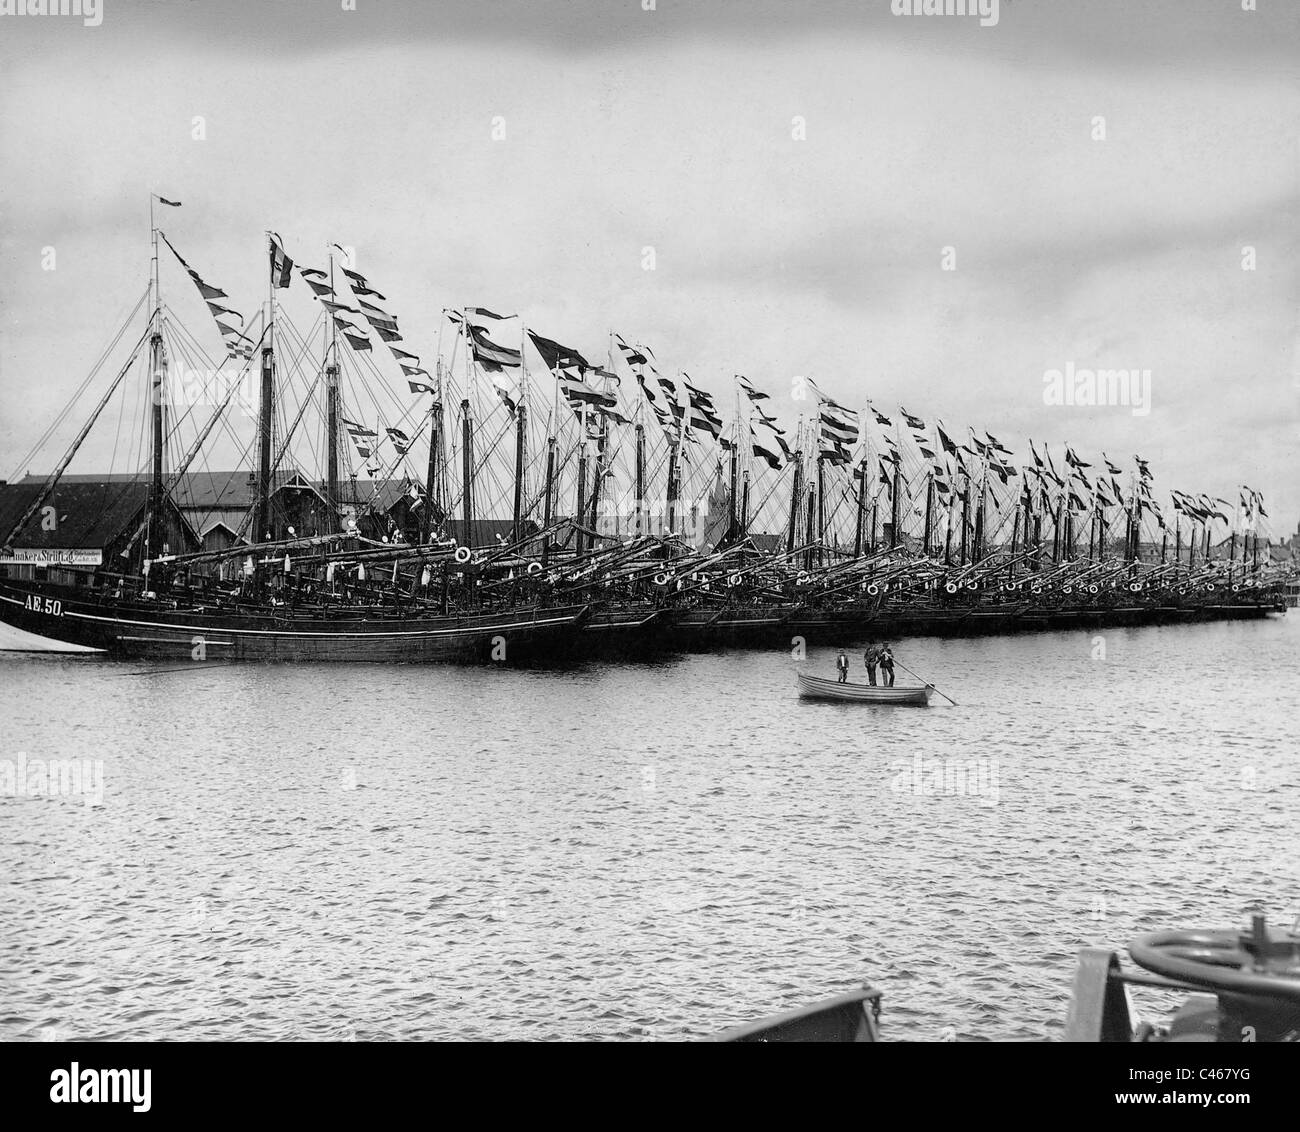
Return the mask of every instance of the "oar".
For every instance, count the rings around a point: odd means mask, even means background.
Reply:
[[[895,663],[906,672],[917,679],[921,679],[924,683],[946,699],[954,706],[959,706],[955,700],[953,700],[932,684],[927,682],[921,677],[896,660]]]

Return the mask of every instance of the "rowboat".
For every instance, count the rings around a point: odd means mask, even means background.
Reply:
[[[875,686],[844,682],[815,676],[800,672],[797,678],[801,698],[829,701],[848,701],[895,705],[927,706],[934,685],[914,687]]]

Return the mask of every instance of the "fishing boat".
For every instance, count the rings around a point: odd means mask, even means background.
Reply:
[[[1146,933],[1129,944],[1129,955],[1139,970],[1125,969],[1116,950],[1089,948],[1079,954],[1062,1040],[1077,1043],[1186,1043],[1295,1042],[1300,1036],[1300,923],[1290,931],[1267,927],[1264,915],[1255,914],[1248,930],[1201,930]],[[710,1040],[730,1042],[880,1042],[881,990],[866,987],[721,1032]],[[1145,1018],[1135,1009],[1132,989],[1187,993],[1184,1003],[1164,1022]]]
[[[647,657],[669,650],[851,644],[875,636],[958,635],[1272,617],[1295,571],[1268,552],[1261,493],[1242,487],[1239,509],[1209,495],[1170,491],[1172,523],[1160,507],[1146,460],[1096,467],[1067,447],[1060,465],[1045,445],[1017,468],[1008,448],[986,431],[956,441],[939,421],[844,406],[819,391],[793,427],[768,412],[778,402],[744,377],[735,377],[730,407],[681,370],[670,378],[647,346],[612,333],[600,362],[526,327],[521,317],[472,306],[441,311],[434,362],[426,368],[373,285],[330,245],[327,270],[296,263],[277,234],[266,233],[269,283],[260,313],[247,321],[154,222],[152,199],[150,277],[143,296],[57,420],[73,421],[77,399],[128,355],[52,472],[0,483],[0,624],[0,648],[51,646],[143,656],[214,653],[240,660],[505,660],[534,655]],[[225,356],[209,354],[163,296],[162,263],[174,260],[196,288]],[[870,688],[800,677],[804,696],[878,703],[926,703],[929,688]],[[90,431],[117,421],[102,447],[127,463],[99,476],[69,472]],[[212,470],[216,443],[228,444],[231,471]],[[40,441],[16,466],[29,467],[42,453]]]
[[[857,702],[894,705],[927,706],[933,689],[932,685],[914,687],[865,685],[819,677],[801,672],[796,675],[801,698],[815,700],[841,702]]]

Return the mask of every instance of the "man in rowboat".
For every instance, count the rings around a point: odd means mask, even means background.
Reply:
[[[864,661],[867,671],[869,684],[874,687],[877,683],[876,674],[876,669],[881,660],[884,649],[880,642],[872,640],[865,651]]]
[[[837,656],[838,683],[846,683],[849,670],[849,661],[847,655],[842,648]]]
[[[892,651],[889,644],[885,642],[882,646],[880,661],[881,676],[885,686],[893,687],[895,682],[894,661]]]

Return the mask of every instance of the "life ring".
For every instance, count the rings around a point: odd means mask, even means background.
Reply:
[[[1088,586],[1088,592],[1091,594],[1095,594],[1099,592],[1099,586],[1095,583],[1093,583]]]
[[[1187,586],[1182,586],[1177,589],[1177,593],[1180,595],[1185,595],[1187,592]]]
[[[463,565],[469,563],[472,558],[472,553],[468,547],[462,546],[458,546],[454,554],[454,558],[456,562]]]
[[[1139,582],[1133,582],[1129,584],[1129,590],[1134,593],[1142,591],[1142,584]]]
[[[795,584],[800,586],[809,584],[811,580],[809,574],[805,571],[800,571],[795,580]]]
[[[542,567],[540,563],[536,562],[531,562],[527,568],[527,573],[530,575],[539,575],[542,571]]]
[[[974,581],[969,582],[965,583],[965,588],[970,591],[976,591],[980,588],[978,582]]]
[[[655,575],[653,580],[656,585],[663,586],[669,584],[670,580],[669,574],[665,572],[660,572]]]
[[[876,583],[872,582],[866,586],[866,591],[869,595],[874,596],[878,595],[880,591],[880,587]]]
[[[737,573],[733,573],[728,576],[727,585],[730,587],[734,587],[741,584],[741,576]]]
[[[1039,586],[1035,586],[1031,588],[1031,593],[1036,596],[1041,595],[1043,589]]]
[[[946,592],[950,594],[954,594],[958,592],[959,587],[957,583],[949,581],[951,582],[946,583],[945,588]]]
[[[1073,587],[1068,585],[1063,587],[1063,593],[1067,594],[1071,594],[1073,591]]]

